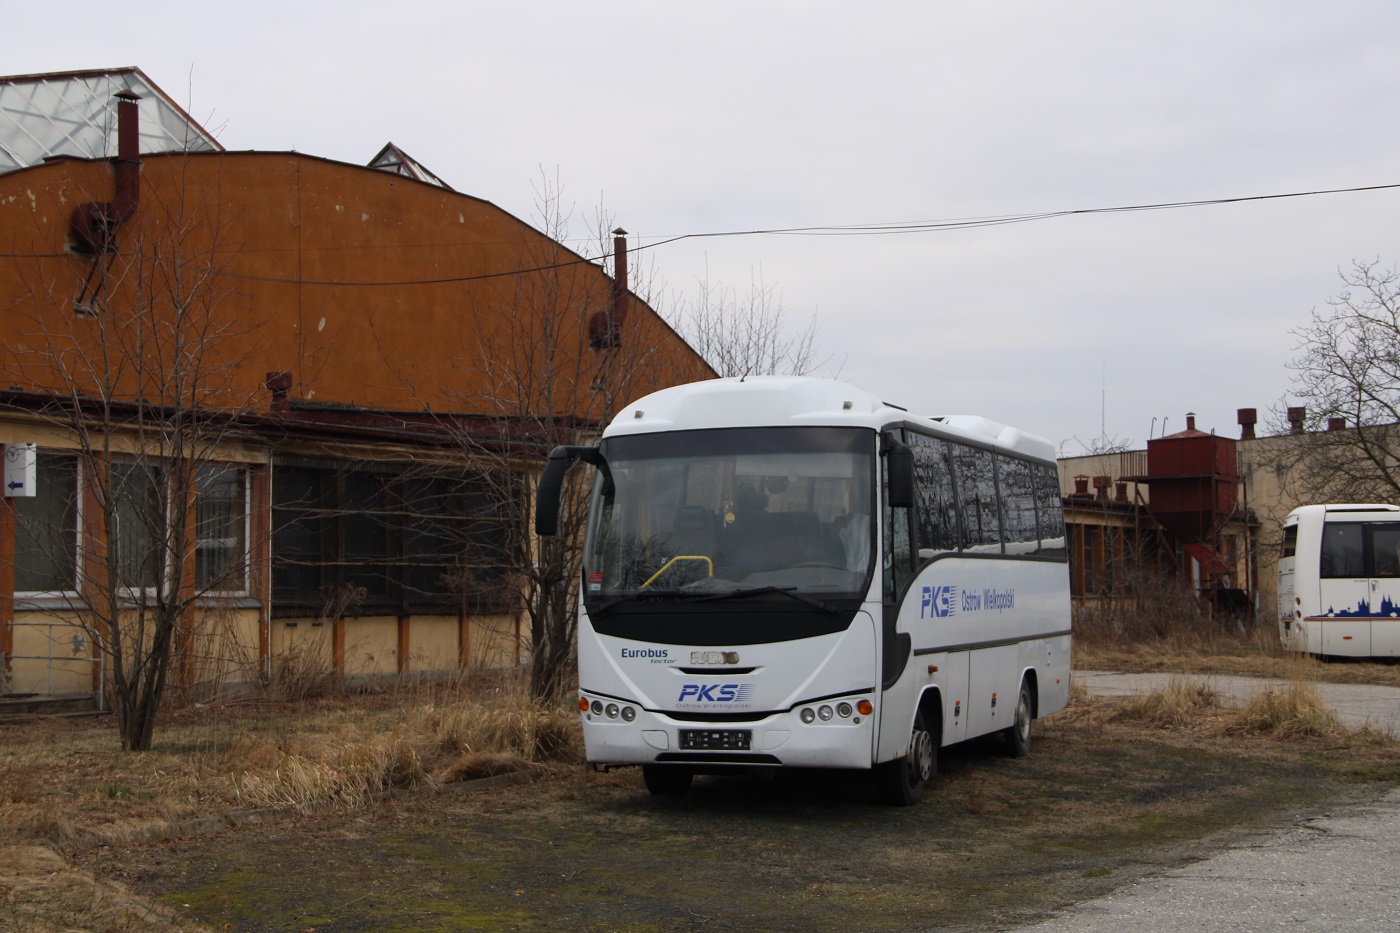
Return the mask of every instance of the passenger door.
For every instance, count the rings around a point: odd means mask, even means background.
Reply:
[[[1376,657],[1400,657],[1400,523],[1386,522],[1367,524],[1371,572],[1369,597],[1371,617],[1369,655]]]
[[[1320,626],[1322,641],[1320,654],[1365,656],[1370,654],[1371,577],[1366,567],[1366,525],[1359,522],[1325,522],[1324,527],[1319,571],[1320,605],[1324,619]]]

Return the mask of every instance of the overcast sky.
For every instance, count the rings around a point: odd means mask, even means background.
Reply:
[[[362,164],[390,139],[454,187],[530,220],[541,171],[560,180],[584,227],[600,205],[642,245],[682,234],[794,227],[952,220],[1400,183],[1400,4],[1389,2],[861,2],[376,2],[220,4],[129,2],[52,5],[0,0],[8,37],[4,68],[13,74],[137,65],[231,149],[291,150]],[[798,327],[816,315],[820,353],[842,377],[923,414],[981,414],[1049,437],[1068,455],[1102,434],[1141,446],[1152,433],[1179,431],[1192,410],[1201,429],[1237,436],[1236,408],[1277,406],[1289,388],[1295,329],[1342,287],[1337,272],[1357,258],[1400,263],[1400,189],[1172,210],[1076,216],[966,230],[859,236],[767,235],[688,239],[647,250],[642,261],[663,283],[659,311],[692,296],[699,276],[742,289],[760,273]]]

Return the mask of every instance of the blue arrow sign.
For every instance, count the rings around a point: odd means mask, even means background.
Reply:
[[[24,488],[24,483],[20,482],[12,482],[8,484],[8,488],[12,490],[16,489],[20,489]]]

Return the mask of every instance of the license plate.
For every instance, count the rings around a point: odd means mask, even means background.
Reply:
[[[749,750],[751,746],[751,730],[680,730],[680,749],[685,750]]]

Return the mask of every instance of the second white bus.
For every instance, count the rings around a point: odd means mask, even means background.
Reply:
[[[747,768],[807,767],[875,770],[887,800],[905,806],[919,800],[942,746],[994,733],[1013,757],[1029,751],[1032,719],[1064,708],[1069,694],[1071,627],[1063,511],[1054,452],[1050,442],[979,417],[920,417],[843,382],[803,377],[755,377],[695,383],[657,392],[622,409],[596,446],[556,448],[540,484],[537,532],[554,534],[564,472],[580,459],[597,467],[583,558],[578,645],[580,705],[588,761],[601,768],[638,764],[652,793],[684,793],[695,774]]]
[[[1383,504],[1302,505],[1285,518],[1278,570],[1280,637],[1286,650],[1321,656],[1350,657],[1400,657],[1400,507]]]

